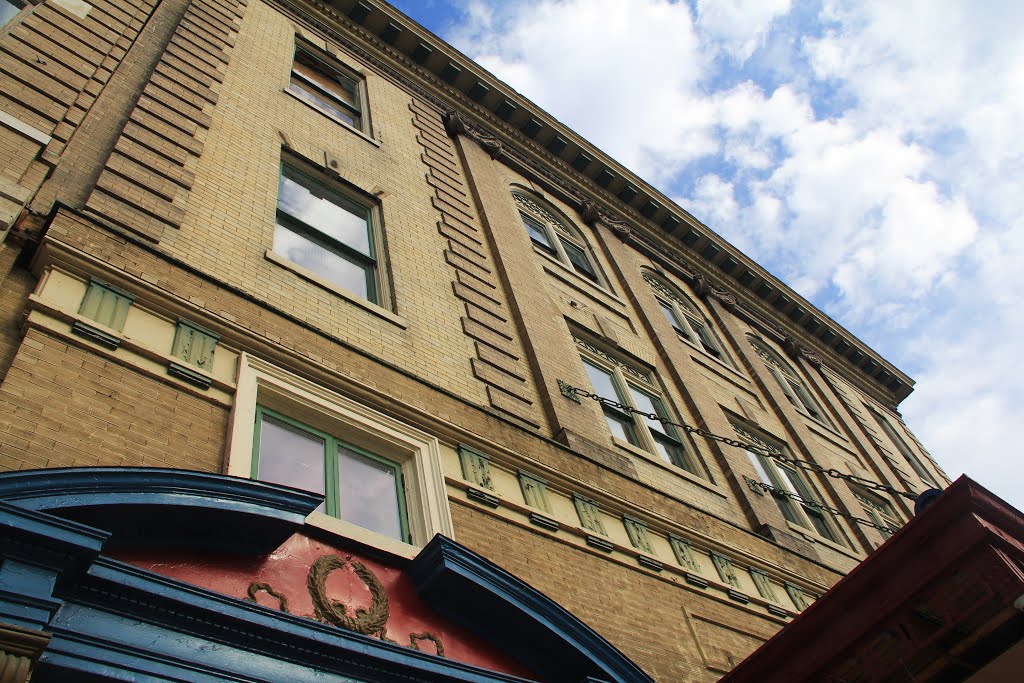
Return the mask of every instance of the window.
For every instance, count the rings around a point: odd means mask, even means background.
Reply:
[[[711,325],[698,310],[695,304],[648,272],[643,273],[644,278],[656,292],[656,297],[663,314],[680,338],[690,344],[719,359],[727,362],[729,358],[722,352],[722,345],[715,334]]]
[[[377,212],[373,206],[341,188],[339,184],[321,182],[285,162],[280,175],[277,217],[273,250],[311,273],[364,299],[378,304],[381,300],[378,255],[379,232],[376,228]]]
[[[657,455],[666,462],[696,474],[698,470],[674,426],[655,419],[602,404],[602,408],[610,431],[615,438]],[[668,419],[673,419],[655,388],[644,374],[627,365],[613,365],[604,363],[587,355],[582,362],[595,393],[648,414],[653,414]]]
[[[329,434],[312,428],[260,406],[257,411],[252,478],[282,484],[326,495],[321,509],[330,515],[392,538],[407,542],[409,538],[401,469],[396,463],[346,443]]]
[[[752,450],[746,452],[755,471],[762,482],[769,485],[776,490],[771,493],[784,517],[788,522],[812,531],[821,537],[833,542],[840,542],[826,513],[820,508],[821,499],[801,471],[790,465]],[[786,452],[781,446],[737,426],[733,425],[740,438],[773,452]]]
[[[885,417],[874,410],[872,412],[884,432],[889,439],[896,447],[922,480],[933,487],[939,488],[936,478],[931,474],[920,459]]]
[[[857,488],[852,491],[854,496],[861,505],[870,520],[877,525],[891,529],[898,529],[904,525],[891,504],[883,498],[865,489]],[[887,538],[894,532],[880,529],[880,533]]]
[[[296,46],[289,90],[298,97],[358,130],[364,130],[364,117],[362,113],[362,87],[360,78],[330,58],[298,42]]]
[[[436,533],[454,537],[441,463],[440,441],[425,432],[243,352],[241,357],[230,433],[227,474],[275,482],[325,494],[324,506],[306,521],[409,558],[416,553],[410,544],[423,547]]]
[[[750,338],[751,343],[757,353],[765,362],[766,367],[782,389],[788,401],[801,412],[811,417],[820,423],[831,426],[831,422],[827,416],[812,396],[801,379],[799,379],[794,369],[773,351],[758,340]]]
[[[16,17],[24,6],[24,3],[17,0],[0,0],[0,28],[2,28],[8,24],[12,19]]]
[[[529,196],[521,192],[513,192],[512,195],[518,206],[523,224],[535,247],[563,264],[579,275],[596,284],[603,286],[602,281],[594,264],[595,262],[581,235],[569,227],[568,221],[558,217],[554,211],[543,205],[537,198]]]

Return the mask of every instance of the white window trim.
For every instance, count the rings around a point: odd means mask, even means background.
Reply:
[[[433,436],[244,352],[239,359],[237,390],[231,417],[225,469],[228,475],[250,479],[253,457],[253,444],[257,404],[271,408],[318,429],[343,436],[346,441],[400,464],[406,485],[406,507],[413,544],[408,544],[319,512],[310,513],[307,523],[388,551],[400,556],[411,558],[438,533],[455,538],[442,467],[440,442]]]

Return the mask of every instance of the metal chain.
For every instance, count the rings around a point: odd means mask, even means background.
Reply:
[[[767,483],[755,481],[745,477],[748,487],[759,488],[776,496],[783,496],[796,501],[805,506],[828,512],[836,516],[840,516],[863,525],[891,534],[899,531],[897,527],[878,524],[871,520],[856,516],[820,502],[806,499],[798,494],[780,489]]]
[[[634,414],[682,429],[687,433],[699,436],[728,445],[756,452],[794,467],[826,475],[833,478],[847,480],[863,487],[916,501],[917,494],[910,492],[904,492],[887,485],[873,481],[851,473],[844,473],[834,468],[826,468],[816,463],[793,458],[779,451],[737,439],[723,436],[683,423],[676,422],[655,413],[648,413],[627,405],[563,383],[562,391],[568,395],[587,398],[617,410]]]

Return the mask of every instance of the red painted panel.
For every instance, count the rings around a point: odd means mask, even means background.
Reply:
[[[386,626],[387,637],[404,645],[410,645],[410,635],[430,632],[442,641],[445,657],[491,670],[533,679],[533,675],[521,665],[475,635],[442,619],[419,599],[411,582],[399,568],[296,533],[270,555],[257,557],[212,554],[121,551],[112,555],[117,559],[171,578],[239,598],[247,598],[251,584],[265,584],[287,599],[287,610],[293,614],[314,618],[314,604],[307,582],[311,568],[318,559],[327,556],[337,556],[346,561],[344,567],[331,571],[324,581],[328,598],[343,604],[349,617],[353,617],[357,608],[371,610],[372,598],[368,584],[353,572],[353,563],[358,562],[375,575],[387,595],[390,611]],[[264,591],[256,591],[257,601],[264,606],[279,608],[279,601]],[[420,650],[435,653],[435,646],[428,639],[418,643]]]

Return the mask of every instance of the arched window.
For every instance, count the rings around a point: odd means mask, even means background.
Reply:
[[[583,237],[568,221],[537,197],[515,189],[511,194],[519,209],[523,224],[535,247],[555,259],[581,276],[600,286],[605,286],[590,249]]]
[[[781,387],[789,402],[800,411],[823,424],[831,426],[831,422],[809,391],[794,369],[760,339],[753,337],[749,337],[751,343],[756,352],[764,361],[767,368]]]
[[[695,303],[687,296],[648,271],[644,271],[643,276],[652,288],[664,316],[682,340],[727,363],[731,362],[711,324],[703,315]]]

